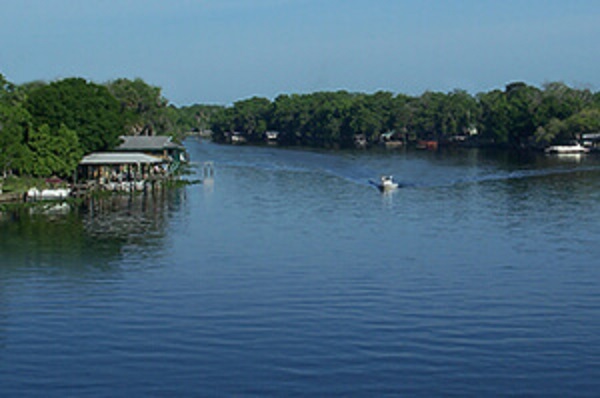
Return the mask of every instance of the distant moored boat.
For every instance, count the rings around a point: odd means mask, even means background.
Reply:
[[[549,154],[578,154],[590,152],[589,148],[587,148],[578,143],[572,143],[574,144],[562,145],[557,145],[551,146],[545,149],[545,152]]]

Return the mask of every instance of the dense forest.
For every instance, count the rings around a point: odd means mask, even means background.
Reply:
[[[441,143],[460,142],[465,144],[499,146],[515,149],[542,148],[554,143],[561,143],[579,139],[582,134],[600,132],[600,94],[586,89],[573,89],[562,83],[548,83],[541,89],[518,82],[507,85],[504,90],[494,90],[473,96],[462,90],[456,90],[448,93],[426,92],[418,97],[381,91],[373,94],[350,93],[345,91],[316,93],[301,95],[281,95],[273,101],[256,97],[234,103],[231,107],[223,108],[211,117],[211,126],[215,141],[227,141],[234,132],[248,142],[262,141],[265,132],[272,130],[279,132],[279,141],[288,145],[296,145],[337,148],[353,146],[357,136],[362,136],[368,145],[378,143],[384,137],[394,136],[402,141],[434,140]]]
[[[573,89],[562,83],[549,83],[540,88],[518,82],[507,85],[504,90],[495,90],[475,95],[459,90],[447,93],[427,92],[417,97],[381,91],[372,94],[352,93],[344,91],[281,95],[273,100],[255,97],[239,101],[230,106],[198,105],[176,107],[163,97],[160,89],[141,80],[118,79],[100,85],[81,78],[69,78],[49,83],[35,82],[18,85],[11,83],[0,73],[0,171],[5,178],[8,174],[44,177],[55,175],[67,178],[72,174],[83,155],[94,151],[109,150],[118,145],[120,135],[171,135],[178,139],[188,132],[210,132],[216,142],[227,142],[233,134],[250,143],[263,142],[267,131],[277,131],[280,144],[332,148],[352,147],[359,136],[367,146],[379,143],[383,137],[412,142],[420,140],[434,140],[440,142],[459,142],[472,145],[489,145],[520,149],[544,147],[551,144],[576,140],[584,133],[600,133],[600,94],[586,89]]]

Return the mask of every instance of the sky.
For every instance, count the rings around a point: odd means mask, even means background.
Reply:
[[[152,85],[161,87],[163,96],[177,106],[196,104],[228,104],[255,96],[273,99],[282,94],[343,90],[370,93],[381,90],[418,96],[427,91],[447,92],[461,88],[473,94],[502,88],[510,82],[521,81],[540,87],[547,82],[560,81],[577,88],[600,89],[600,1],[595,0],[100,0],[0,0],[0,72],[9,81],[18,84],[40,80],[49,82],[68,77],[82,77],[98,84],[119,78],[140,78]]]

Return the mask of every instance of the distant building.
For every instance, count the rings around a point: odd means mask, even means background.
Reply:
[[[279,137],[280,133],[277,131],[269,131],[265,132],[265,137],[267,141],[277,141]]]
[[[403,145],[402,137],[394,130],[386,132],[380,135],[380,143],[384,145],[388,148],[394,148],[399,147]]]

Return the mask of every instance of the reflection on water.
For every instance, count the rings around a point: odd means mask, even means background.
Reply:
[[[204,192],[208,194],[210,194],[214,192],[215,179],[213,174],[212,176],[203,179],[203,184],[202,182]]]
[[[0,222],[0,251],[3,255],[0,270],[1,274],[12,268],[30,268],[37,269],[46,265],[77,268],[105,267],[116,262],[120,259],[125,248],[131,248],[142,253],[160,250],[171,217],[180,212],[185,203],[185,189],[171,189],[152,194],[120,195],[109,195],[105,197],[89,198],[79,205],[68,203],[44,203],[31,207],[22,207],[3,212]]]

